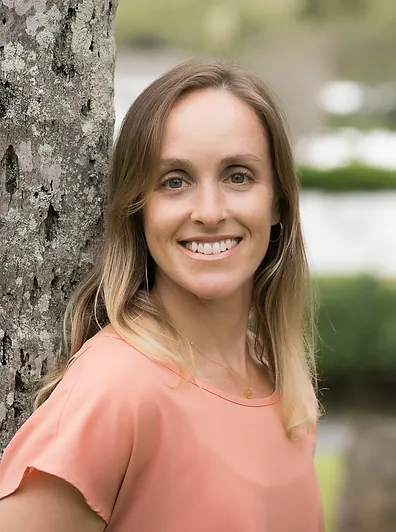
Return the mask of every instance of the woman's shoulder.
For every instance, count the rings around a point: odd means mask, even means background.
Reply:
[[[72,356],[67,365],[63,379],[69,380],[78,384],[82,383],[86,391],[93,389],[108,392],[114,391],[118,394],[124,391],[130,395],[133,390],[135,397],[137,392],[143,390],[155,382],[155,375],[166,368],[161,369],[159,364],[155,363],[116,333],[108,330],[101,330],[83,344],[79,350]]]
[[[142,433],[141,428],[148,419],[147,432],[155,427],[156,415],[155,404],[150,398],[150,394],[141,392],[145,387],[142,383],[150,371],[150,361],[119,337],[101,332],[85,342],[70,360],[61,380],[50,395],[22,426],[11,441],[5,452],[1,465],[0,499],[14,492],[33,468],[63,479],[81,492],[87,502],[105,521],[109,520],[132,454],[132,449],[137,441],[134,435]]]
[[[127,342],[115,332],[102,329],[93,336],[84,342],[80,348],[69,360],[66,367],[67,370],[78,363],[81,366],[86,364],[93,367],[89,368],[94,370],[94,366],[99,371],[114,368],[121,366],[137,364],[141,363],[143,355],[136,350],[132,345]]]

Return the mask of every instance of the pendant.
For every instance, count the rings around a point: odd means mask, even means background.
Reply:
[[[253,395],[253,393],[252,388],[248,388],[244,389],[244,390],[243,394],[246,399],[251,399]]]

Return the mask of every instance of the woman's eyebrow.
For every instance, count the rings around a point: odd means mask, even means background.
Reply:
[[[163,168],[193,168],[193,165],[194,166],[192,162],[186,159],[182,158],[161,158],[160,161],[160,167]]]
[[[242,153],[240,154],[236,154],[225,157],[219,160],[219,164],[223,166],[229,166],[244,161],[250,161],[258,163],[265,164],[265,161],[261,158],[253,154],[249,153]],[[194,164],[187,159],[183,158],[172,158],[160,158],[160,164],[161,168],[193,168]]]
[[[257,162],[261,164],[265,164],[265,161],[261,158],[254,154],[250,153],[239,153],[241,154],[237,154],[223,158],[219,161],[222,165],[227,166],[241,162],[245,161],[248,162]]]

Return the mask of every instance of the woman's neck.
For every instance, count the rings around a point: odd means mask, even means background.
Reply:
[[[161,280],[152,291],[152,297],[158,300],[181,334],[190,342],[198,347],[200,351],[217,360],[224,360],[235,369],[243,370],[246,366],[246,338],[251,296],[251,287],[242,287],[240,291],[225,299],[217,300],[204,300],[197,297],[193,294],[172,283]]]

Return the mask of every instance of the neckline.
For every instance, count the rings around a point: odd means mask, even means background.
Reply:
[[[250,399],[234,395],[213,386],[205,382],[200,381],[189,375],[182,375],[178,367],[170,364],[155,361],[151,359],[134,346],[125,341],[121,336],[116,333],[112,333],[100,331],[97,334],[118,339],[124,342],[147,359],[148,360],[157,364],[171,371],[195,386],[229,402],[243,406],[254,407],[261,407],[276,404],[279,400],[279,395],[276,389],[268,396]],[[92,337],[89,341],[95,337]]]
[[[263,397],[249,399],[231,394],[225,391],[212,386],[206,382],[201,382],[194,379],[188,379],[191,383],[200,388],[229,402],[243,406],[254,407],[258,407],[271,405],[277,403],[279,399],[279,394],[275,389],[270,395]]]

